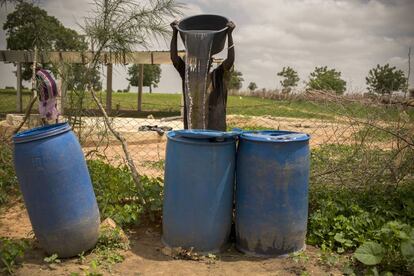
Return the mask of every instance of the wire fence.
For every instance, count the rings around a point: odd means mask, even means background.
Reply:
[[[312,176],[319,181],[341,183],[346,179],[362,184],[381,177],[393,178],[393,182],[397,183],[407,177],[413,177],[413,170],[411,165],[414,160],[414,111],[412,107],[390,101],[384,104],[382,99],[369,96],[340,96],[320,91],[316,91],[295,95],[288,95],[275,92],[248,93],[239,93],[228,96],[227,123],[228,129],[239,128],[245,130],[259,130],[264,129],[287,130],[307,133],[311,135],[310,143],[313,155]],[[137,111],[136,94],[128,93],[114,93],[110,118],[113,126],[127,141],[131,155],[136,163],[139,173],[151,177],[163,177],[166,143],[166,131],[184,128],[180,112],[182,108],[180,95],[154,94],[144,94],[142,111]],[[61,119],[69,122],[78,137],[87,158],[92,159],[100,158],[116,166],[126,164],[121,145],[108,129],[103,118],[90,97],[84,93],[70,92],[64,100],[65,116]],[[0,92],[1,114],[15,112],[16,102],[15,92]],[[20,117],[15,115],[0,123],[3,134],[17,125]],[[34,108],[32,119],[26,127],[32,127],[40,124],[40,120],[36,117]],[[28,103],[31,93],[23,92],[23,103]],[[100,93],[101,102],[105,102],[106,93]]]

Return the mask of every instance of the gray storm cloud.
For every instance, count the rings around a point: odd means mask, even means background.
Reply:
[[[306,79],[315,66],[327,65],[338,69],[348,83],[348,89],[354,92],[365,90],[365,77],[370,69],[377,64],[390,63],[407,72],[408,66],[408,46],[414,46],[414,0],[374,1],[285,0],[244,0],[232,1],[210,0],[181,1],[188,7],[183,11],[185,15],[203,13],[215,13],[224,15],[235,21],[237,27],[234,33],[236,48],[236,68],[244,73],[245,88],[250,81],[256,82],[260,88],[275,88],[279,86],[276,74],[284,66],[291,66],[298,70],[302,81]],[[53,1],[41,1],[40,6],[62,21],[64,25],[79,30],[78,23],[82,23],[82,18],[87,15],[90,8],[88,1],[78,0],[68,1],[57,0]],[[156,91],[165,92],[180,92],[179,77],[171,66],[163,66],[163,74],[160,85]],[[13,66],[0,64],[0,86],[14,85],[15,81],[11,72]],[[125,68],[117,67],[114,78],[114,89],[127,87]],[[0,35],[0,48],[6,48],[4,30]],[[168,42],[155,45],[155,49],[168,49]],[[3,9],[0,14],[2,25],[5,20],[6,13]]]

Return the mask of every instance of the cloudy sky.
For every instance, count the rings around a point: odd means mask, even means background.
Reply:
[[[259,87],[270,89],[280,87],[276,74],[284,66],[291,66],[299,72],[302,86],[315,66],[325,65],[341,71],[350,93],[365,90],[365,77],[370,69],[377,64],[389,63],[407,72],[408,66],[408,48],[414,45],[414,0],[351,0],[347,1],[321,0],[235,0],[231,1],[215,0],[190,0],[181,2],[187,7],[183,11],[185,16],[203,13],[221,14],[233,20],[237,25],[234,35],[236,54],[236,68],[242,72],[245,80],[244,89],[250,81],[256,82]],[[77,24],[82,22],[91,7],[88,0],[40,0],[39,5],[57,18],[66,26],[79,30]],[[180,78],[171,65],[163,65],[161,82],[155,92],[180,92]],[[15,79],[12,73],[13,66],[0,63],[0,87],[15,86]],[[127,86],[125,69],[117,65],[114,74],[114,89],[122,89]],[[4,23],[7,13],[12,11],[13,7],[9,5],[6,10],[2,8],[0,12],[0,25]],[[5,32],[1,29],[0,38],[0,49],[6,49]],[[168,43],[162,43],[154,46],[154,50],[168,49]],[[409,83],[414,86],[414,76]]]

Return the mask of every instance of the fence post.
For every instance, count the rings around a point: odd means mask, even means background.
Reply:
[[[60,90],[60,99],[58,99],[58,103],[59,109],[61,115],[64,115],[65,111],[65,105],[67,93],[67,73],[68,69],[66,64],[62,62],[60,65],[60,78],[59,82]]]
[[[184,121],[184,97],[183,93],[181,93],[181,97],[180,104],[181,102],[180,107],[180,114]]]
[[[16,75],[17,79],[16,90],[17,90],[16,95],[16,111],[19,113],[23,112],[22,111],[22,93],[21,89],[22,79],[21,68],[21,64],[22,63],[18,62],[16,64]]]
[[[143,64],[139,64],[139,70],[138,87],[138,106],[137,110],[140,111],[142,111],[142,101],[143,83],[143,78],[144,66]]]
[[[107,66],[107,77],[106,96],[106,110],[109,114],[111,112],[112,108],[112,63],[108,63]]]

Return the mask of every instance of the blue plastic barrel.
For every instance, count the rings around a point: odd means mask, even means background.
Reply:
[[[280,256],[304,249],[307,224],[308,208],[309,151],[309,135],[284,131],[260,131],[243,133],[240,137],[237,158],[235,219],[236,233],[236,247],[243,252],[253,255],[262,256]]]
[[[163,223],[163,242],[166,246],[173,247],[191,248],[195,251],[204,253],[221,251],[227,246],[231,229],[236,147],[236,133],[228,133],[216,131],[196,130],[184,130],[182,131],[172,131],[167,134],[168,139],[166,153],[164,188]]]
[[[77,255],[92,248],[97,243],[100,220],[99,210],[82,150],[76,137],[67,123],[59,124],[41,127],[18,133],[13,137],[14,145],[14,164],[20,187],[35,235],[43,249],[50,254],[56,253],[60,257],[68,257]]]

